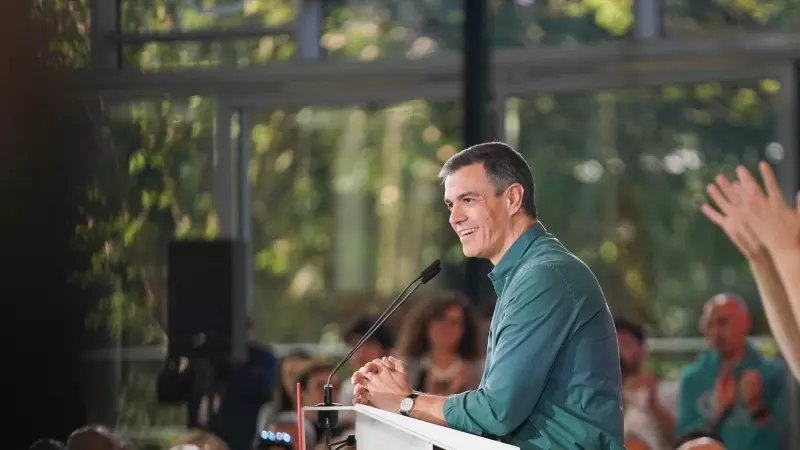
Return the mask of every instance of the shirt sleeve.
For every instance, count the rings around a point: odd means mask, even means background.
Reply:
[[[579,306],[571,293],[563,276],[554,268],[542,264],[533,266],[517,277],[507,289],[502,305],[498,305],[500,317],[497,323],[497,337],[489,369],[484,375],[484,384],[479,389],[458,394],[447,399],[444,408],[444,419],[452,428],[478,435],[504,436],[516,429],[531,413],[547,382],[552,367],[561,348],[570,335],[576,321]]]
[[[679,382],[678,401],[678,410],[675,434],[678,439],[690,432],[705,429],[705,425],[704,420],[697,410],[696,406],[697,396],[692,394],[691,385],[691,376],[684,374]]]

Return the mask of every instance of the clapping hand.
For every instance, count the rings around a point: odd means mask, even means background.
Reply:
[[[751,261],[765,255],[765,249],[762,242],[747,224],[746,211],[744,204],[742,187],[738,181],[731,183],[724,175],[719,175],[715,178],[715,182],[707,186],[708,195],[719,210],[708,204],[702,205],[701,210],[711,222],[715,224],[725,233],[744,256]]]
[[[786,204],[773,171],[768,163],[760,162],[759,169],[766,188],[766,194],[748,170],[741,166],[736,168],[737,180],[732,183],[721,174],[716,177],[715,182],[707,185],[707,192],[719,211],[708,204],[702,205],[702,211],[709,219],[723,230],[742,253],[751,260],[763,254],[765,249],[771,252],[800,248],[800,214]],[[800,195],[797,200],[800,207]]]
[[[766,188],[766,195],[753,176],[743,167],[737,167],[737,175],[742,187],[743,206],[746,214],[745,218],[748,226],[756,233],[770,252],[775,252],[787,249],[795,249],[800,248],[800,216],[797,211],[787,205],[774,173],[769,164],[762,161],[759,165],[759,169]],[[796,196],[796,202],[800,206],[800,196]]]

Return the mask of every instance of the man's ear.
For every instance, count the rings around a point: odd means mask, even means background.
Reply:
[[[518,183],[513,183],[506,189],[505,194],[505,198],[507,205],[508,210],[510,215],[514,215],[522,208],[522,204],[524,195],[524,188]]]

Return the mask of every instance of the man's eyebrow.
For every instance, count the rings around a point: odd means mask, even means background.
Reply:
[[[466,192],[459,194],[455,199],[460,200],[466,197],[470,197],[479,196],[479,194],[475,192],[469,191],[470,192]],[[448,203],[452,201],[446,198],[445,198],[443,202]]]

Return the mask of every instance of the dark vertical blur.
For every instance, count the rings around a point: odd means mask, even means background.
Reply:
[[[790,432],[790,444],[788,448],[795,449],[800,449],[800,381],[789,375],[791,405],[790,403],[790,415],[791,419]],[[792,111],[787,114],[790,119],[796,121],[792,124],[793,136],[789,136],[790,145],[797,147],[800,145],[800,111],[797,110],[800,106],[800,61],[794,62],[793,78],[794,86],[789,91],[793,97],[790,99]],[[794,192],[800,193],[800,157],[795,156],[794,162],[795,166],[793,179],[795,183],[794,189],[789,191],[790,194]],[[800,148],[786,148],[786,155],[800,155]],[[793,197],[791,194],[787,200],[791,202]]]
[[[35,12],[32,5],[46,2],[16,0],[3,2],[0,26],[4,36],[0,41],[0,221],[0,259],[0,298],[3,302],[0,342],[3,346],[2,373],[2,408],[6,414],[3,426],[3,449],[28,448],[37,438],[48,437],[65,440],[69,433],[85,422],[78,366],[83,317],[80,305],[84,300],[79,291],[66,283],[71,272],[86,262],[70,248],[79,209],[79,199],[83,192],[94,150],[91,127],[84,109],[74,101],[75,93],[60,73],[52,69],[59,64],[58,55],[51,52],[61,40],[54,25],[59,22],[40,7]]]
[[[463,0],[464,19],[463,26],[463,66],[464,148],[477,144],[495,140],[497,136],[492,90],[491,61],[491,41],[489,7],[488,2],[481,0]],[[496,295],[487,275],[492,270],[492,264],[486,259],[469,258],[466,263],[466,294],[482,307],[494,304]]]

